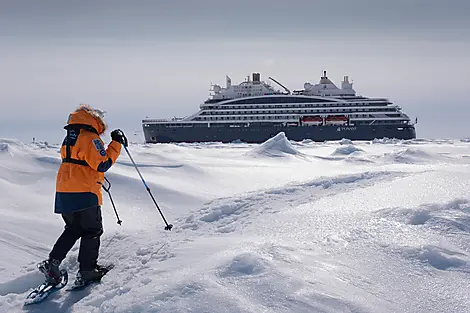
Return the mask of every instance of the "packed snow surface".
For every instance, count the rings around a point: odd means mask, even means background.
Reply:
[[[105,174],[112,183],[111,192],[123,224],[118,226],[108,195],[104,193],[104,232],[99,256],[102,263],[115,263],[116,267],[104,277],[101,283],[74,293],[63,290],[51,296],[41,304],[23,307],[25,296],[44,279],[35,265],[46,257],[63,228],[62,217],[53,213],[56,172],[60,164],[59,145],[23,143],[0,138],[0,312],[234,312],[356,312],[447,312],[470,313],[470,142],[466,140],[381,140],[354,142],[347,140],[319,143],[309,141],[291,142],[281,133],[262,144],[231,143],[130,145],[129,150],[173,230],[164,231],[165,225],[124,149],[117,163]],[[69,271],[71,282],[77,270],[78,242],[61,265]]]

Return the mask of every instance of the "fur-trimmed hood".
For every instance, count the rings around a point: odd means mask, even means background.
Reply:
[[[99,135],[103,134],[107,130],[107,125],[104,119],[104,112],[98,109],[93,109],[90,105],[86,104],[80,104],[80,106],[73,112],[69,116],[67,124],[69,125],[78,124],[82,124],[87,125],[93,127],[97,131]]]

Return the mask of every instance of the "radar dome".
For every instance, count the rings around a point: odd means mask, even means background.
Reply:
[[[221,91],[221,87],[218,85],[214,85],[213,90],[216,92],[220,92]]]
[[[304,89],[306,90],[310,90],[313,86],[313,85],[309,83],[305,83],[304,85]]]

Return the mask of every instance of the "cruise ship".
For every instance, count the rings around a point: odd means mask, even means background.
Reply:
[[[384,138],[409,139],[416,138],[415,125],[399,106],[394,104],[385,98],[371,98],[357,95],[349,78],[345,75],[340,89],[329,79],[325,70],[318,84],[305,83],[303,89],[292,91],[270,76],[268,81],[261,80],[260,73],[254,73],[239,84],[232,84],[230,77],[226,76],[226,86],[212,85],[210,97],[201,104],[198,113],[183,118],[163,119],[142,119],[142,126],[146,143],[201,142],[232,142],[261,143],[283,131],[289,140],[300,141],[307,139],[315,141],[340,140],[344,138],[352,140],[370,140]],[[277,89],[273,87],[270,81],[278,85]]]

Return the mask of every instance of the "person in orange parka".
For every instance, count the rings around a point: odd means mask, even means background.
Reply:
[[[61,214],[65,224],[65,229],[57,240],[49,255],[49,259],[38,264],[39,270],[44,273],[48,282],[52,284],[59,284],[61,277],[59,266],[62,261],[78,239],[81,238],[78,260],[79,264],[79,271],[76,276],[80,283],[99,280],[105,274],[97,263],[101,236],[103,232],[101,211],[102,201],[102,194],[101,190],[104,179],[104,174],[116,161],[121,151],[121,144],[127,145],[127,139],[122,131],[118,129],[111,132],[112,141],[106,149],[100,137],[105,131],[107,127],[104,118],[104,112],[82,103],[75,111],[70,114],[66,126],[67,134],[62,144],[60,151],[62,162],[58,171],[56,180],[55,213]]]

